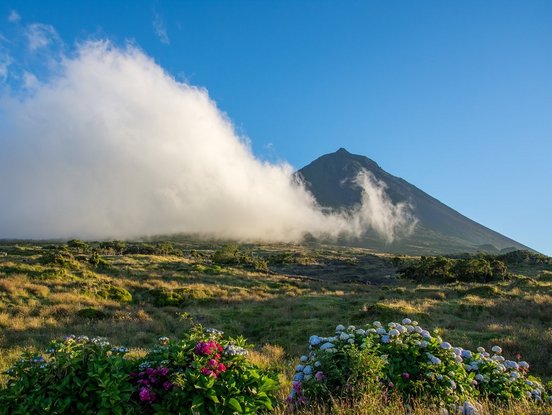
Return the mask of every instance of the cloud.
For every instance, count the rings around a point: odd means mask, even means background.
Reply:
[[[16,10],[11,10],[10,14],[8,16],[7,20],[12,23],[15,23],[20,21],[22,19]]]
[[[45,48],[55,43],[59,43],[60,39],[56,31],[53,26],[45,24],[38,23],[34,23],[27,26],[25,34],[28,42],[28,46],[30,51],[35,51],[39,49]]]
[[[12,62],[12,61],[11,57],[7,54],[0,54],[0,82],[5,82],[8,77],[9,69],[9,67]]]
[[[160,14],[155,11],[154,12],[153,27],[156,35],[163,44],[170,44],[170,40],[168,36],[166,26]]]
[[[236,132],[229,118],[217,108],[205,89],[178,82],[141,51],[133,47],[118,49],[106,42],[90,42],[81,45],[74,57],[62,59],[61,71],[48,81],[39,84],[33,79],[34,93],[15,97],[3,95],[0,99],[0,186],[2,193],[0,212],[0,238],[78,238],[91,239],[125,238],[186,232],[243,240],[298,241],[307,233],[319,236],[360,235],[370,227],[390,241],[411,221],[405,205],[393,205],[386,196],[384,186],[365,173],[359,176],[356,184],[363,188],[363,203],[350,212],[325,213],[317,205],[312,195],[294,177],[292,167],[284,163],[274,164],[259,161]]]

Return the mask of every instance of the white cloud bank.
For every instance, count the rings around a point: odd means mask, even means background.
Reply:
[[[119,49],[104,41],[82,44],[74,58],[63,58],[58,76],[35,87],[34,93],[23,97],[3,96],[0,100],[0,190],[0,238],[81,238],[88,239],[133,238],[147,235],[189,232],[243,240],[296,241],[308,232],[316,236],[359,235],[370,227],[390,241],[400,233],[412,228],[413,222],[406,205],[393,205],[387,197],[383,186],[367,174],[360,174],[358,184],[364,188],[363,204],[352,212],[337,214],[324,214],[301,184],[295,183],[291,166],[263,163],[255,158],[248,147],[236,134],[231,123],[210,98],[206,90],[178,82],[138,49],[130,47]]]

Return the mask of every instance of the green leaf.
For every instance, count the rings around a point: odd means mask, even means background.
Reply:
[[[243,413],[243,410],[239,402],[234,398],[230,398],[227,402],[228,406],[239,413]]]

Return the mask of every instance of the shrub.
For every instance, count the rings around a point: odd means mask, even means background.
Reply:
[[[112,300],[120,302],[132,302],[133,297],[129,291],[122,287],[105,282],[86,282],[85,285],[85,291],[88,293],[96,296],[103,299]]]
[[[88,258],[88,262],[93,266],[97,268],[108,268],[109,264],[107,260],[101,257],[97,252],[93,252],[91,256]]]
[[[178,413],[183,408],[189,408],[190,412],[203,414],[244,413],[251,414],[265,412],[273,409],[275,402],[274,392],[278,389],[277,375],[273,372],[260,370],[246,359],[248,345],[243,338],[225,339],[222,332],[212,329],[205,330],[200,326],[196,326],[181,340],[172,340],[165,337],[159,339],[159,345],[148,354],[140,364],[139,372],[133,374],[138,389],[136,398],[142,403],[142,413]]]
[[[213,254],[212,260],[215,264],[222,265],[241,265],[248,268],[251,268],[257,271],[268,272],[268,262],[267,260],[254,255],[248,252],[241,251],[236,244],[229,244],[224,246]]]
[[[422,256],[419,260],[410,263],[398,269],[398,273],[407,278],[413,279],[417,281],[431,281],[450,282],[456,280],[470,282],[486,282],[504,279],[508,274],[505,263],[495,258],[473,257],[454,259],[446,257],[426,257]]]
[[[53,265],[64,268],[78,268],[78,264],[71,252],[64,248],[56,248],[46,252],[42,255],[41,262],[46,265]]]
[[[62,341],[53,341],[44,356],[25,355],[7,372],[9,379],[5,389],[0,389],[0,415],[53,414],[96,414],[100,415],[140,413],[134,410],[137,406],[128,403],[135,389],[128,376],[132,363],[124,357],[126,352],[126,348],[114,348],[103,338],[94,338],[90,340],[85,336],[68,336]]]
[[[108,314],[101,310],[95,308],[89,307],[78,310],[77,313],[76,313],[78,317],[85,318],[93,320],[100,320],[108,318]]]
[[[0,415],[55,414],[96,414],[100,415],[117,414],[255,414],[273,410],[276,402],[275,394],[278,388],[277,376],[274,372],[260,369],[247,360],[246,355],[249,347],[243,338],[224,338],[223,333],[214,329],[205,330],[200,326],[196,326],[181,340],[172,340],[166,337],[159,338],[159,344],[144,357],[139,359],[127,358],[125,347],[113,347],[103,338],[95,338],[68,336],[62,341],[53,341],[44,356],[25,355],[7,372],[9,379],[5,388],[0,390]]]
[[[77,239],[72,239],[67,242],[68,247],[80,253],[85,253],[89,251],[90,247],[87,243],[81,240]]]
[[[363,328],[337,326],[335,335],[328,337],[311,336],[309,340],[310,354],[301,357],[301,364],[297,365],[292,390],[287,400],[294,406],[315,399],[324,399],[328,402],[333,398],[343,396],[349,382],[343,383],[352,376],[358,379],[358,370],[365,370],[378,382],[383,392],[400,394],[405,401],[415,400],[465,411],[468,407],[473,415],[477,411],[470,401],[479,396],[500,401],[527,400],[542,402],[548,395],[538,380],[528,374],[529,365],[525,362],[507,360],[501,355],[502,351],[497,345],[492,348],[492,355],[481,348],[474,352],[453,346],[441,339],[436,333],[432,334],[409,319],[405,319],[400,323],[391,322],[386,327],[377,321]]]

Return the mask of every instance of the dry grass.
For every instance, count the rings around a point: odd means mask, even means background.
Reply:
[[[245,335],[253,343],[265,345],[250,355],[259,366],[273,368],[283,373],[281,396],[283,400],[289,389],[293,359],[307,351],[307,342],[310,334],[329,335],[338,323],[361,325],[375,320],[388,321],[409,316],[430,329],[438,328],[449,342],[467,348],[488,347],[496,343],[502,345],[506,355],[512,357],[519,353],[532,364],[532,372],[549,380],[552,374],[552,272],[531,270],[531,278],[521,276],[498,284],[417,284],[407,281],[378,278],[371,282],[369,275],[372,271],[378,274],[378,260],[383,264],[381,273],[390,269],[384,255],[379,259],[365,250],[325,248],[315,251],[295,246],[274,246],[254,247],[260,254],[273,255],[283,250],[297,253],[302,264],[272,269],[269,274],[238,267],[214,267],[209,258],[213,247],[190,246],[202,255],[151,255],[105,256],[108,267],[94,268],[85,260],[74,260],[67,269],[41,263],[42,246],[8,246],[0,260],[0,371],[7,368],[24,349],[36,350],[46,346],[50,339],[71,333],[106,336],[114,343],[129,347],[139,355],[161,335],[179,336],[188,326],[180,314],[189,313],[196,322],[221,329],[231,336]],[[406,414],[438,414],[433,409],[421,407],[409,409],[398,400],[382,401],[380,396],[367,396],[357,403],[335,401],[331,408],[311,408],[304,413],[335,414]],[[125,288],[133,295],[129,304],[113,298],[100,298],[90,286],[109,285]],[[179,304],[158,306],[152,293],[161,289],[185,292]],[[488,414],[546,414],[534,408],[498,408],[486,403]],[[347,262],[361,274],[363,263],[367,268],[363,281],[350,277]],[[100,311],[97,318],[84,317],[80,311],[91,308]],[[342,261],[330,276],[334,261]],[[317,279],[317,270],[327,273]],[[309,278],[295,277],[302,273]],[[343,279],[357,282],[342,283]]]

